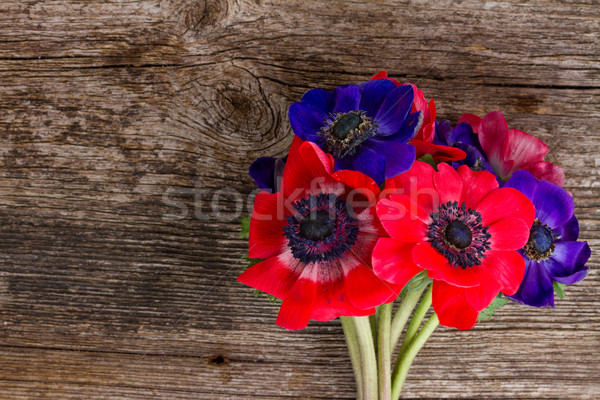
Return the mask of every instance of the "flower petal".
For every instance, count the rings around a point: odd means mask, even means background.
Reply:
[[[427,230],[427,225],[410,213],[410,211],[403,204],[387,199],[383,199],[377,203],[377,214],[383,226],[388,234],[396,240],[412,242],[418,242],[426,240]]]
[[[465,289],[459,288],[440,281],[433,281],[432,303],[433,307],[440,320],[440,324],[444,326],[456,328],[460,330],[468,330],[476,325],[478,317],[478,312],[465,300]]]
[[[574,201],[572,196],[556,184],[545,181],[540,181],[537,186],[537,189],[532,200],[535,206],[536,212],[536,216],[542,223],[547,224],[552,230],[564,224],[573,216],[574,208]]]
[[[486,273],[500,284],[502,292],[507,295],[513,295],[518,289],[523,279],[525,270],[525,259],[516,251],[488,251],[485,258],[482,261],[481,269],[487,269]]]
[[[283,228],[287,223],[285,217],[286,213],[283,206],[283,197],[280,193],[270,194],[266,192],[260,192],[255,196],[253,211],[250,223],[249,232],[249,258],[267,258],[277,255],[282,252],[285,245],[285,238]]]
[[[458,119],[458,124],[465,123],[469,124],[472,128],[473,132],[477,134],[480,132],[480,126],[482,122],[482,118],[478,116],[473,114],[465,113]]]
[[[491,192],[478,203],[475,208],[481,214],[483,226],[489,225],[503,218],[510,217],[514,217],[522,219],[530,228],[533,223],[535,213],[535,209],[533,204],[527,197],[517,190],[513,188],[501,188]]]
[[[590,246],[585,242],[571,241],[556,242],[554,253],[549,261],[554,261],[551,263],[546,263],[547,269],[549,276],[560,283],[571,284],[583,279],[587,274],[587,267],[584,266],[591,254]]]
[[[413,243],[400,242],[389,238],[379,238],[373,252],[372,258],[373,270],[375,275],[384,280],[397,285],[403,288],[409,280],[413,278],[418,273],[422,271],[412,260],[412,253]]]
[[[327,90],[321,89],[311,89],[302,96],[302,101],[321,110],[326,113],[330,113],[334,106],[335,98],[333,92]]]
[[[348,156],[342,159],[337,160],[335,166],[335,171],[344,170],[354,170],[359,171],[371,178],[379,185],[383,183],[385,179],[385,170],[386,162],[385,157],[368,148],[363,148],[356,156]]]
[[[361,84],[361,91],[360,110],[364,110],[368,116],[372,118],[375,116],[384,100],[391,90],[397,86],[391,81],[387,79],[379,79],[377,80],[372,80]]]
[[[504,153],[508,139],[508,128],[504,116],[497,110],[486,115],[481,122],[479,135],[478,137],[482,148],[486,154],[490,163],[495,169],[499,166],[501,175],[508,173],[508,170],[505,171],[505,166],[502,165]]]
[[[458,168],[457,171],[463,183],[462,187],[463,189],[462,199],[466,202],[467,207],[471,208],[475,208],[484,197],[499,187],[496,177],[492,174],[486,171],[472,171],[468,166],[464,165]]]
[[[480,285],[475,287],[465,289],[465,298],[467,301],[475,310],[480,311],[488,307],[498,294],[500,290],[500,284],[495,280],[489,278],[488,274],[484,273],[480,275]],[[483,271],[483,268],[478,270]]]
[[[309,264],[304,269],[302,273],[283,300],[278,316],[276,320],[276,324],[286,329],[291,330],[301,329],[307,326],[313,309],[317,293],[317,280],[318,266],[315,264]]]
[[[314,106],[304,102],[295,102],[290,107],[288,113],[290,124],[295,134],[299,136],[302,140],[314,142],[319,142],[320,140],[318,133],[327,117],[327,114],[322,110]]]
[[[538,185],[539,181],[529,172],[524,170],[520,170],[513,173],[510,179],[507,180],[503,187],[510,187],[514,188],[518,190],[531,200],[533,201]]]
[[[578,239],[579,233],[579,227],[578,220],[574,214],[564,225],[560,226],[553,230],[553,231],[556,236],[557,240],[566,241],[574,241]]]
[[[360,86],[356,85],[346,85],[337,87],[334,91],[335,101],[335,105],[332,113],[346,113],[352,111],[358,110],[361,98],[361,91]]]
[[[528,242],[530,231],[530,227],[528,227],[522,219],[513,217],[508,217],[499,220],[489,226],[488,231],[491,235],[490,241],[491,243],[491,247],[495,250],[517,250],[523,248]]]
[[[435,188],[433,178],[434,168],[430,165],[421,161],[415,161],[411,169],[405,173],[399,175],[394,178],[390,179],[386,182],[386,192],[395,192],[408,195],[412,199],[422,206],[426,211],[429,214],[439,206],[439,197]]]
[[[449,264],[447,259],[435,249],[427,242],[423,242],[416,245],[413,249],[412,256],[416,265],[424,269],[428,269],[428,276],[435,280],[441,280],[459,287],[474,287],[480,284],[479,278],[473,267],[463,269],[459,267]]]
[[[409,85],[403,85],[394,88],[389,92],[374,118],[378,125],[378,133],[382,135],[392,135],[399,131],[404,124],[404,122],[411,109],[414,97],[413,88]]]
[[[331,176],[333,162],[333,158],[329,155],[325,153],[316,145],[310,142],[304,142],[298,147],[297,151],[290,151],[286,165],[283,172],[282,185],[281,191],[286,199],[293,199],[298,197],[305,189],[313,188],[337,182]]]
[[[252,266],[242,273],[237,279],[240,282],[280,299],[284,299],[304,269],[304,265],[294,258],[289,249],[284,252],[276,256],[267,258],[267,259]]]
[[[511,129],[508,133],[507,138],[508,138],[504,154],[504,158],[514,161],[514,169],[516,170],[543,160],[545,155],[549,152],[548,146],[544,142],[537,138],[522,131],[515,129]]]
[[[369,309],[394,300],[398,295],[402,288],[384,281],[378,278],[370,268],[364,265],[346,251],[340,260],[345,275],[346,289],[346,293],[351,303],[356,307],[360,309]]]
[[[550,306],[554,307],[554,291],[552,282],[548,276],[543,261],[539,262],[531,260],[528,260],[523,281],[517,293],[511,296],[512,299],[530,306],[541,307]]]
[[[548,181],[558,185],[562,187],[564,184],[564,173],[563,169],[547,161],[544,161],[525,167],[526,170],[533,174],[536,178]]]
[[[377,154],[381,156],[385,157],[385,179],[389,179],[394,177],[409,170],[415,161],[416,151],[414,146],[394,140],[378,141],[369,140],[362,146],[367,147]]]
[[[440,163],[438,166],[438,172],[433,174],[433,177],[436,188],[439,195],[439,200],[440,204],[444,204],[450,202],[458,201],[460,206],[462,194],[462,182],[457,172],[449,165],[445,163]]]

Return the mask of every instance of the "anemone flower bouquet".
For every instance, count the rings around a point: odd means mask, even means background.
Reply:
[[[249,240],[248,267],[237,280],[281,301],[276,324],[286,329],[303,329],[311,320],[328,321],[340,317],[355,374],[358,400],[398,400],[409,369],[418,352],[439,325],[464,331],[474,327],[482,315],[490,316],[508,300],[535,307],[554,306],[555,295],[562,298],[564,285],[574,284],[586,277],[590,248],[586,242],[578,241],[579,230],[572,196],[562,188],[564,178],[563,169],[544,160],[549,148],[541,141],[518,129],[509,129],[503,116],[498,110],[481,117],[465,113],[454,128],[448,121],[436,121],[436,105],[412,84],[402,84],[381,72],[367,82],[341,86],[332,91],[313,88],[289,108],[289,120],[295,136],[286,158],[261,157],[250,166],[250,175],[261,190],[256,196],[250,221],[245,221]]]

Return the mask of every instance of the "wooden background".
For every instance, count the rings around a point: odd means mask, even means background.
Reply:
[[[246,169],[257,155],[283,155],[292,139],[286,109],[308,89],[362,81],[383,69],[402,81],[412,81],[437,101],[439,116],[455,122],[462,112],[482,113],[502,109],[510,125],[544,139],[552,149],[549,158],[565,168],[567,189],[574,194],[583,237],[592,245],[591,273],[585,281],[570,288],[554,310],[541,310],[510,304],[494,319],[469,332],[440,328],[418,357],[405,386],[404,398],[507,399],[600,399],[600,315],[599,310],[600,188],[600,7],[597,1],[341,1],[273,1],[215,0],[165,1],[5,0],[0,4],[0,399],[353,399],[354,382],[339,322],[313,323],[303,331],[287,332],[274,325],[278,308],[235,281],[246,245],[239,236],[239,220],[201,219],[211,211],[210,196],[224,187],[244,193],[243,202],[254,188]],[[236,212],[236,197],[221,191],[220,210]]]

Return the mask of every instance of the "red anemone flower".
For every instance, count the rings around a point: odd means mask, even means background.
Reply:
[[[273,194],[261,192],[256,196],[249,231],[249,257],[264,259],[241,274],[237,279],[241,282],[281,299],[282,303],[276,323],[287,329],[300,329],[305,327],[311,319],[321,321],[331,320],[339,316],[363,316],[373,314],[375,306],[395,300],[401,288],[376,277],[370,264],[372,250],[380,236],[386,235],[376,216],[374,199],[379,195],[379,188],[373,180],[360,172],[345,170],[334,172],[334,159],[313,143],[295,137],[283,173],[281,191]]]
[[[516,170],[527,170],[536,178],[554,183],[562,187],[564,183],[564,174],[563,169],[543,159],[549,152],[549,148],[544,142],[522,131],[515,129],[509,130],[505,119],[500,111],[494,111],[482,118],[472,114],[464,114],[460,117],[458,123],[467,122],[472,128],[474,133],[478,134],[479,142],[487,157],[488,162],[502,181],[507,181]]]
[[[423,121],[419,130],[410,143],[416,147],[416,157],[417,159],[427,154],[431,154],[436,161],[457,161],[462,160],[466,157],[466,153],[462,150],[457,148],[436,144],[434,144],[436,123],[436,108],[434,98],[427,102],[422,90],[417,89],[416,85],[409,83],[412,86],[414,94],[414,99],[411,112],[421,111],[423,115]],[[386,71],[381,71],[373,76],[370,80],[383,79],[387,79],[393,82],[398,86],[403,84],[393,78],[389,78]]]
[[[411,170],[386,182],[386,189],[395,192],[377,203],[377,213],[390,238],[380,238],[373,252],[373,268],[376,275],[395,285],[403,286],[415,275],[425,269],[433,281],[433,305],[442,325],[465,329],[471,329],[477,321],[478,313],[489,305],[500,291],[507,295],[512,295],[517,291],[524,276],[525,266],[523,257],[516,251],[527,243],[535,212],[532,202],[520,192],[512,188],[500,188],[494,175],[486,171],[474,172],[464,165],[455,170],[446,163],[439,164],[437,173],[429,164],[417,161]]]

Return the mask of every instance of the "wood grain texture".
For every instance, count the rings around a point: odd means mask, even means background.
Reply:
[[[420,354],[408,378],[403,398],[518,399],[597,399],[600,395],[600,298],[597,254],[600,249],[600,42],[600,8],[597,1],[326,1],[197,0],[181,1],[12,1],[0,1],[0,256],[0,398],[15,399],[353,399],[354,382],[339,322],[314,323],[300,332],[286,332],[273,325],[278,308],[235,281],[246,244],[239,236],[238,220],[200,219],[193,212],[210,213],[209,195],[195,202],[193,191],[232,188],[246,195],[254,190],[246,169],[257,155],[284,155],[292,139],[286,108],[311,87],[329,88],[366,79],[383,68],[402,81],[411,81],[436,100],[439,116],[455,122],[462,112],[484,113],[501,108],[509,124],[545,140],[552,149],[550,159],[566,168],[566,186],[575,196],[582,237],[593,247],[588,279],[570,288],[554,310],[538,310],[511,304],[495,317],[466,333],[440,328]],[[229,212],[237,210],[234,196],[223,194],[220,205]],[[184,205],[188,212],[184,218],[177,217]]]

